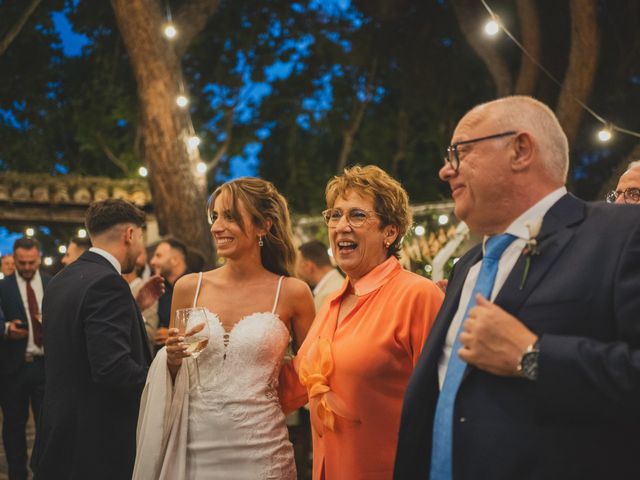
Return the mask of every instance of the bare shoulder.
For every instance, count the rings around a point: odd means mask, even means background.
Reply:
[[[283,284],[283,293],[289,298],[293,300],[295,299],[299,300],[299,299],[308,297],[311,293],[310,288],[307,283],[297,278],[291,277],[285,277]]]
[[[177,280],[174,286],[174,294],[185,292],[194,292],[197,286],[199,274],[197,273],[191,273],[183,276]]]

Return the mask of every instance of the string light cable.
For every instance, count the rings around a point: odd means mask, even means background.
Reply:
[[[559,87],[562,88],[562,83],[529,52],[506,27],[495,13],[490,7],[485,0],[480,1],[489,14],[491,18],[499,27],[532,62],[551,80]],[[598,121],[604,125],[603,130],[599,133],[599,137],[604,141],[600,135],[603,131],[608,131],[610,139],[610,132],[615,131],[640,138],[640,132],[633,131],[614,124],[606,120],[586,104],[570,92],[568,92],[571,98],[576,102],[587,112]]]

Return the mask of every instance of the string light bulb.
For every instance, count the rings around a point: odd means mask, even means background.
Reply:
[[[170,40],[173,40],[177,35],[177,30],[173,24],[171,23],[166,23],[164,27],[163,32],[166,38]]]
[[[597,136],[598,140],[604,143],[605,143],[611,140],[612,136],[612,132],[610,128],[606,126],[604,127],[598,131]]]
[[[53,264],[53,260],[52,257],[48,256],[46,257],[44,257],[43,262],[45,266],[51,266]]]
[[[416,226],[414,231],[417,236],[423,236],[426,232],[425,228],[421,225],[417,225],[419,226]]]
[[[487,22],[484,27],[484,30],[486,34],[490,36],[494,36],[500,31],[500,27],[497,21],[493,18]]]
[[[196,149],[200,145],[201,141],[199,137],[194,135],[194,136],[189,137],[187,140],[187,144],[188,148],[192,151]]]
[[[61,254],[66,254],[67,250],[67,247],[64,245],[62,245],[58,247],[58,252]]]
[[[199,162],[196,168],[198,173],[203,174],[205,174],[207,171],[207,167],[206,163],[202,162]]]
[[[77,230],[77,236],[80,238],[86,238],[87,236],[87,232],[85,229],[81,228]]]
[[[189,100],[185,95],[181,94],[179,95],[178,95],[176,99],[176,103],[180,108],[184,108],[189,104]]]
[[[142,166],[138,169],[138,172],[141,177],[147,177],[148,173],[148,169],[146,167]]]
[[[30,227],[28,227],[27,229],[26,227],[25,233],[27,237],[32,237],[35,235],[35,231],[34,228]]]
[[[440,216],[439,214],[438,221],[439,225],[446,225],[449,221],[449,216],[445,214],[441,214]]]

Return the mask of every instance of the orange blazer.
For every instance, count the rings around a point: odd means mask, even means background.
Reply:
[[[342,288],[330,296],[318,313],[310,330],[293,363],[283,366],[280,381],[280,398],[285,412],[292,411],[309,401],[313,435],[313,480],[387,480],[392,478],[402,402],[407,383],[443,300],[443,294],[433,282],[403,269],[395,257],[391,257],[354,284],[355,293],[359,297],[355,307],[336,328],[341,301],[348,287],[349,277],[345,281]]]

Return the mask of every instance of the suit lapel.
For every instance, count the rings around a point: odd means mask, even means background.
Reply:
[[[26,322],[28,319],[25,306],[23,303],[22,297],[18,286],[17,279],[17,272],[10,277],[8,277],[9,285],[11,286],[12,294],[15,299],[16,304],[19,308],[21,316]]]
[[[526,299],[530,297],[532,293],[544,277],[547,272],[555,263],[557,258],[567,246],[575,233],[574,226],[584,220],[585,210],[584,202],[569,194],[561,198],[549,211],[544,218],[542,227],[539,236],[539,254],[531,257],[529,270],[522,289],[520,288],[525,270],[526,257],[521,255],[508,277],[503,287],[494,302],[512,314],[516,314]]]

